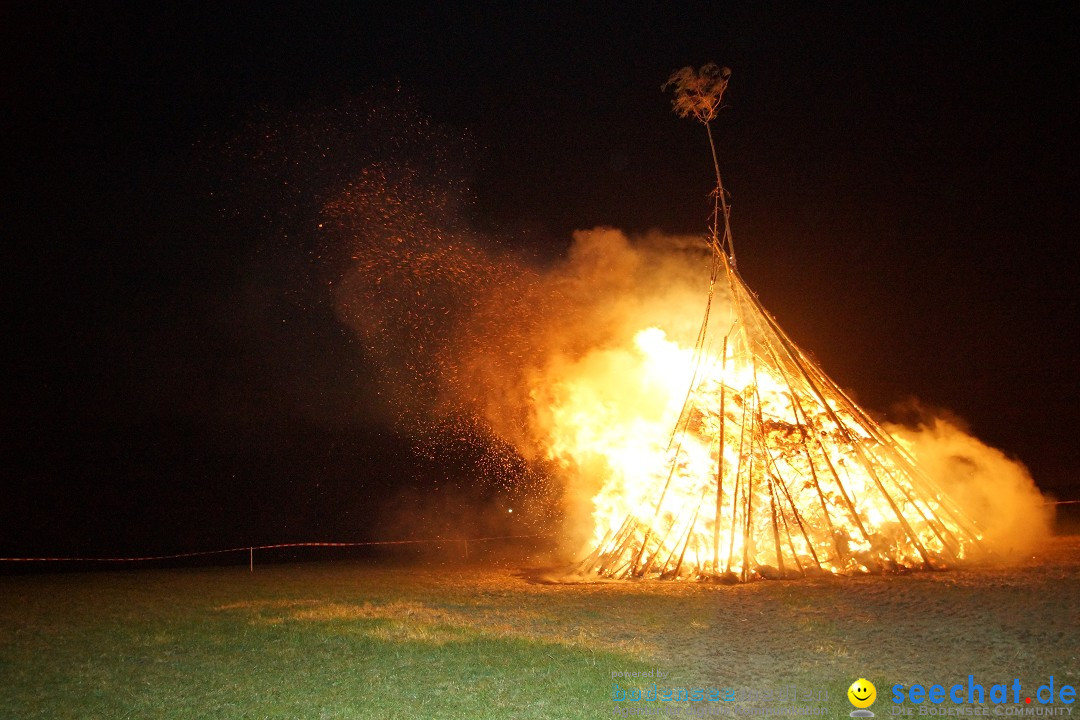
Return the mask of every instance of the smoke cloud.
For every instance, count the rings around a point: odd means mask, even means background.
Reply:
[[[399,162],[372,162],[322,205],[321,226],[337,251],[347,250],[343,271],[334,289],[337,315],[358,337],[384,402],[399,423],[426,443],[433,438],[483,449],[473,453],[478,474],[495,480],[545,523],[562,518],[564,548],[576,552],[591,532],[592,498],[614,470],[600,457],[568,456],[558,451],[566,426],[556,415],[571,396],[622,420],[623,443],[654,442],[658,427],[670,432],[672,386],[686,387],[686,377],[670,376],[671,388],[648,383],[642,342],[669,354],[692,346],[700,324],[708,282],[709,254],[701,238],[650,233],[632,237],[612,227],[575,232],[561,261],[538,263],[493,237],[474,231],[464,220],[463,189]],[[1050,517],[1033,480],[1022,465],[976,439],[948,418],[925,416],[917,425],[888,427],[965,511],[984,527],[988,544],[1002,556],[1018,556],[1047,535]]]
[[[1003,452],[987,445],[969,433],[958,419],[947,413],[935,414],[917,407],[920,417],[915,425],[886,424],[886,429],[903,443],[919,463],[947,494],[982,527],[985,545],[997,555],[1006,559],[1018,559],[1039,545],[1049,535],[1053,517],[1052,508],[1040,493],[1026,467]]]

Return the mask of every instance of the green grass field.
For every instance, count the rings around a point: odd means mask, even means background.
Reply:
[[[892,684],[961,682],[973,673],[981,683],[1010,682],[1015,676],[1031,691],[1054,675],[1056,684],[1080,685],[1080,537],[1056,538],[1044,551],[1019,567],[727,586],[651,583],[544,584],[506,567],[345,562],[246,567],[0,576],[0,717],[26,719],[273,718],[585,718],[613,716],[613,681],[626,689],[650,681],[612,680],[612,672],[658,668],[669,675],[658,686],[776,688],[828,691],[828,716],[848,716],[846,687],[862,675],[878,685],[878,717],[885,715]]]

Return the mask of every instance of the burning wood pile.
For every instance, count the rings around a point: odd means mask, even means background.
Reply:
[[[681,406],[666,448],[657,459],[625,453],[605,458],[612,471],[595,500],[593,550],[580,564],[580,571],[608,577],[744,581],[828,573],[896,571],[947,566],[971,556],[980,544],[980,529],[918,465],[906,448],[863,410],[789,338],[748,287],[736,269],[727,199],[716,163],[717,183],[711,239],[713,270],[703,318],[694,348],[679,348],[655,328],[637,334],[638,351],[657,362],[658,372],[674,366],[687,367],[678,396]],[[704,123],[716,159],[710,124],[721,105],[731,71],[709,65],[696,72],[688,67],[672,75],[676,112]]]

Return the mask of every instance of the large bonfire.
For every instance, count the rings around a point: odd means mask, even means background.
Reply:
[[[703,318],[694,348],[679,348],[655,328],[639,332],[635,342],[669,397],[670,437],[662,453],[598,432],[587,437],[592,451],[602,454],[611,472],[594,502],[594,537],[580,570],[606,577],[745,580],[821,573],[890,571],[947,566],[972,555],[981,542],[980,529],[919,466],[901,442],[872,419],[787,336],[737,272],[730,222],[730,209],[720,175],[710,123],[720,109],[731,71],[708,64],[699,70],[684,68],[670,77],[676,113],[701,121],[708,133],[717,180],[710,244],[712,251],[711,279]]]

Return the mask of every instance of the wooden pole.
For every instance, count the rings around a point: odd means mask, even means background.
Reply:
[[[253,546],[249,546],[249,573],[253,571]]]
[[[794,561],[800,574],[805,576],[805,570],[799,558],[798,553],[794,545],[790,526],[784,511],[783,499],[781,496],[780,507],[780,517],[783,524],[789,547]]]
[[[826,399],[822,390],[797,347],[762,306],[756,297],[751,294],[749,298],[784,347],[792,361],[805,379],[810,389],[822,405],[826,413],[837,426],[839,431],[848,441],[858,456],[874,483],[922,558],[926,569],[933,569],[928,552],[885,488],[867,456],[863,447]],[[841,493],[851,510],[856,524],[869,542],[869,537],[827,453],[823,452],[827,463],[836,476]],[[828,390],[832,390],[841,397],[847,399],[837,386],[822,375]]]
[[[731,527],[729,537],[729,546],[724,573],[730,572],[733,555],[733,548],[736,530],[737,507],[744,457],[745,439],[747,432],[746,428],[748,400],[744,389],[743,398],[743,413],[740,428],[740,439],[738,457],[738,464],[736,468],[735,486],[732,494]]]
[[[927,504],[927,508],[930,512],[930,517],[920,508],[915,498],[883,463],[882,468],[888,477],[901,492],[942,544],[944,551],[949,553],[955,559],[959,559],[957,553],[950,544],[950,542],[941,531],[947,534],[959,550],[960,546],[954,535],[947,528],[936,516]],[[935,519],[940,524],[941,532],[934,523]]]
[[[842,563],[845,558],[845,553],[838,540],[816,470],[810,448],[808,444],[809,436],[807,429],[810,425],[810,419],[805,410],[802,406],[788,373],[771,343],[766,343],[775,364],[779,368],[789,390],[793,415],[796,426],[800,429],[801,445],[805,453],[813,484],[820,502],[823,515],[827,527],[828,537],[837,552],[837,562]],[[813,546],[800,520],[800,527],[813,553]],[[827,460],[827,451],[818,437],[818,443]],[[820,562],[815,552],[814,558],[820,570]],[[794,503],[789,494],[788,499],[794,509]],[[797,508],[795,517],[798,519]]]
[[[783,479],[780,475],[775,459],[770,454],[769,458],[777,478],[777,482],[784,496],[787,500],[792,510],[793,515],[798,525],[813,559],[819,570],[821,569],[821,565],[813,544],[807,532],[797,508]],[[783,512],[783,504],[781,501],[781,516],[784,520],[785,526],[788,530],[789,541],[792,551],[801,572],[803,569],[799,560],[791,539],[790,530],[787,523],[786,516]]]
[[[680,533],[676,538],[672,548],[669,552],[668,556],[660,567],[661,579],[666,579],[669,575],[669,569],[671,566],[671,562],[674,558],[676,552],[682,543],[681,538],[684,536]],[[691,528],[687,528],[686,539],[689,540]]]
[[[784,578],[786,574],[782,554],[776,509],[775,491],[774,491],[772,479],[767,476],[770,494],[770,504],[774,543],[778,569],[781,578]]]
[[[592,569],[595,560],[599,557],[611,538],[612,529],[608,528],[601,542],[595,547],[591,553],[576,565],[576,571],[580,572],[583,570],[588,571]],[[626,520],[623,521],[625,525]]]
[[[648,562],[638,570],[636,564],[631,570],[631,575],[639,577],[643,577],[651,570],[671,533],[681,518],[681,513],[680,516],[675,517],[658,543],[656,551],[650,556]],[[642,546],[642,553],[644,550],[644,540]],[[675,551],[673,547],[672,553]],[[660,571],[663,572],[663,567]]]
[[[706,489],[703,489],[698,505],[696,509],[688,531],[687,536],[673,574],[674,579],[678,579],[679,573],[681,569],[690,540],[693,534],[693,530],[696,525],[705,494]],[[700,574],[700,565],[699,572]]]
[[[601,558],[601,564],[597,572],[599,575],[605,575],[613,563],[618,561],[626,551],[633,538],[636,531],[640,524],[637,520],[632,520],[627,526],[624,535],[622,539],[609,554]]]
[[[713,545],[713,571],[715,575],[720,575],[719,548],[719,538],[722,514],[723,482],[725,439],[726,365],[726,360],[728,340],[728,335],[724,336],[722,354],[721,377],[720,417],[716,502],[716,512],[714,524]]]
[[[761,430],[756,425],[756,405],[755,412],[751,414],[750,446],[749,451],[746,491],[745,521],[743,537],[743,548],[742,581],[747,581],[749,577],[748,571],[750,544],[750,532],[753,515],[753,496],[755,433]],[[756,396],[756,383],[755,385],[755,398]]]

